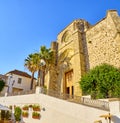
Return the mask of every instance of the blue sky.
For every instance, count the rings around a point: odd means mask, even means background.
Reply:
[[[28,72],[24,67],[24,61],[27,56],[31,53],[33,53],[39,51],[40,46],[44,45],[48,47],[49,49],[51,41],[55,41],[57,38],[57,34],[63,29],[70,23],[74,20],[79,18],[87,20],[89,23],[94,24],[96,23],[106,16],[106,11],[110,9],[116,9],[120,16],[120,0],[0,0],[0,74],[4,74],[12,70],[17,69],[23,71]]]

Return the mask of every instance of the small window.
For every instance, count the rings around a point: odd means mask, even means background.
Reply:
[[[22,78],[18,78],[18,84],[21,84],[22,80]]]

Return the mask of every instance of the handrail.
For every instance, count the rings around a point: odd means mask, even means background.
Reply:
[[[57,91],[50,90],[46,90],[45,92],[45,90],[41,93],[46,94],[47,94],[47,95],[55,97],[61,99],[76,103],[81,104],[88,106],[89,106],[97,108],[101,108],[100,109],[109,111],[110,110],[109,107],[109,102],[100,100],[97,100],[85,97],[72,95],[61,93],[55,92]]]

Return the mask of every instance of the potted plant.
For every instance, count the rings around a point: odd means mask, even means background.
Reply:
[[[9,108],[10,109],[12,110],[12,105],[10,105]]]
[[[1,110],[1,119],[4,120],[9,120],[11,117],[11,111],[9,111]]]
[[[1,110],[1,119],[4,120],[5,118],[5,110]]]
[[[32,107],[34,111],[40,111],[40,105],[38,105],[34,104]]]
[[[19,123],[19,122],[21,119],[21,115],[22,111],[20,107],[16,107],[15,110],[14,114],[15,118],[15,120]]]
[[[7,120],[11,119],[12,115],[12,112],[10,111],[5,111],[5,113],[6,117],[5,115],[6,120]]]
[[[32,118],[36,119],[40,119],[40,113],[36,112],[32,112]]]
[[[23,117],[28,117],[28,115],[29,115],[27,111],[23,111],[22,114]]]
[[[28,105],[24,105],[22,109],[24,110],[28,110],[29,108],[29,106]]]

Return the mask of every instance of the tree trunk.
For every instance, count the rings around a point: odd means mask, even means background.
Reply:
[[[37,84],[37,86],[40,86],[40,70],[39,68],[38,73]]]
[[[34,77],[34,71],[32,74],[31,80],[31,84],[30,89],[32,90],[33,89],[33,85]]]
[[[43,69],[42,74],[43,80],[42,84],[44,84],[42,86],[44,87],[45,75],[45,71]]]
[[[44,70],[40,70],[40,87],[44,87],[44,84],[45,72]]]
[[[41,70],[40,73],[40,86],[43,87],[43,70]]]

